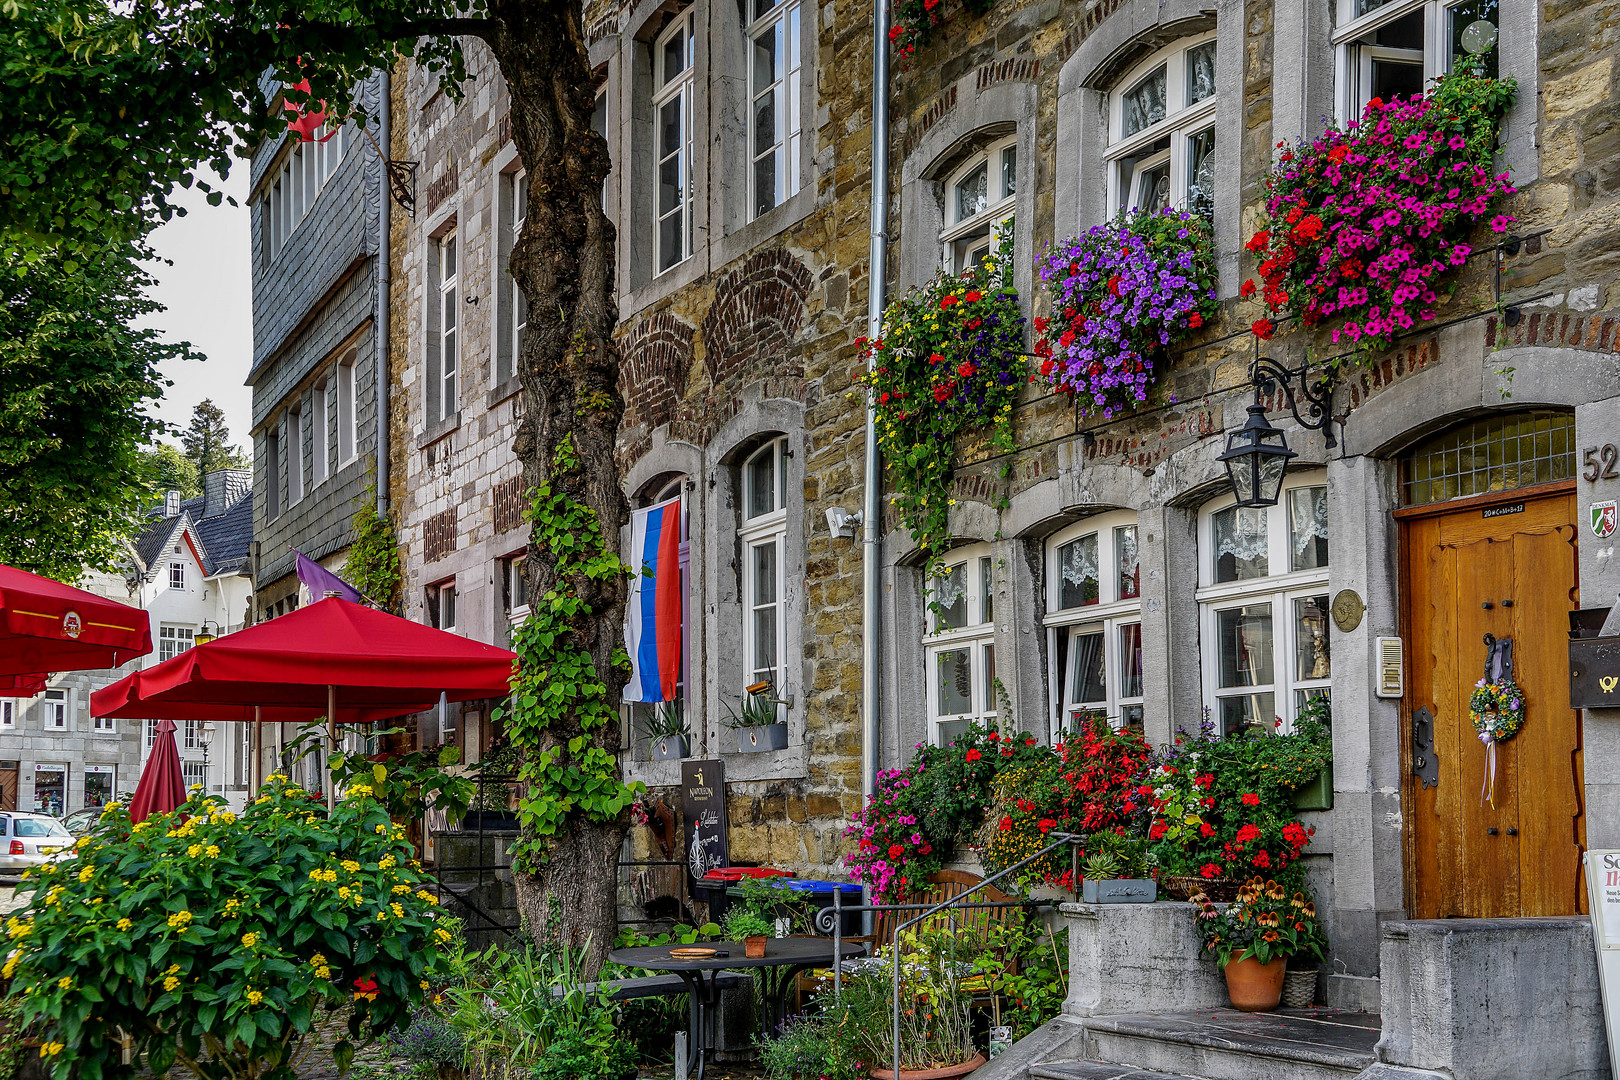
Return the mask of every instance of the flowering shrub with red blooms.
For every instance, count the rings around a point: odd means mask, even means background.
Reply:
[[[919,47],[928,43],[934,29],[945,22],[945,0],[900,0],[891,7],[891,26],[889,38],[894,53],[903,63],[909,61]],[[962,9],[972,15],[982,15],[994,7],[994,0],[963,0]]]
[[[1207,221],[1199,214],[1167,208],[1159,213],[1123,215],[1093,228],[1083,236],[1054,246],[1036,267],[1052,296],[1051,317],[1035,319],[1040,372],[1055,388],[1075,395],[1081,414],[1099,413],[1107,419],[1146,400],[1155,376],[1155,365],[1168,346],[1203,327],[1218,311],[1213,244]]]
[[[870,370],[858,378],[875,404],[878,441],[889,470],[901,520],[925,550],[947,539],[951,461],[956,437],[973,426],[992,425],[992,444],[1002,450],[1013,450],[1012,407],[1024,376],[1024,322],[1013,287],[1003,273],[1011,267],[1010,240],[993,258],[959,275],[942,275],[891,303],[885,313],[882,339],[859,339],[871,362]]]
[[[1514,80],[1486,78],[1477,68],[1461,64],[1423,96],[1369,101],[1363,116],[1346,130],[1330,129],[1310,143],[1285,149],[1265,182],[1265,218],[1246,246],[1259,260],[1262,297],[1272,315],[1297,313],[1306,328],[1332,326],[1332,341],[1346,340],[1365,352],[1387,348],[1396,334],[1434,317],[1446,277],[1473,254],[1468,235],[1502,197],[1515,191],[1505,174],[1493,173],[1498,126],[1516,93]],[[1252,325],[1255,335],[1268,339],[1276,329],[1273,320],[1262,318]],[[1492,231],[1504,232],[1513,218],[1498,214],[1489,220]],[[1252,278],[1240,290],[1245,297],[1257,291]]]

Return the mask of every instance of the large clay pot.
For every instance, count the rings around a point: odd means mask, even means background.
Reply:
[[[1230,961],[1224,969],[1232,1006],[1237,1010],[1250,1012],[1271,1011],[1279,1005],[1286,968],[1286,958],[1280,956],[1264,966],[1247,953]]]
[[[902,1080],[954,1080],[967,1075],[986,1063],[986,1057],[981,1053],[960,1064],[944,1068],[925,1070],[900,1070],[899,1075]],[[895,1073],[891,1066],[886,1068],[874,1067],[869,1070],[869,1076],[874,1080],[893,1080]]]

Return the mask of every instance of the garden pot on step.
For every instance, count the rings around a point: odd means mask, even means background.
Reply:
[[[899,1073],[900,1080],[952,1080],[967,1075],[986,1063],[986,1057],[981,1053],[960,1064],[944,1068],[925,1070],[911,1070],[901,1069]],[[893,1080],[895,1073],[891,1066],[886,1068],[874,1067],[869,1070],[869,1076],[874,1080]]]
[[[1240,1011],[1255,1012],[1274,1010],[1279,1004],[1286,970],[1286,958],[1279,957],[1264,965],[1246,953],[1227,964],[1224,970],[1232,1007]]]
[[[769,939],[765,936],[751,936],[744,939],[745,953],[746,958],[764,958],[766,953],[766,944]]]

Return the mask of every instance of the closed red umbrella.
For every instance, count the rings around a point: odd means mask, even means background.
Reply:
[[[187,796],[179,754],[174,738],[175,724],[167,718],[159,722],[154,743],[130,806],[130,817],[137,823],[152,814],[172,811],[185,802]]]
[[[145,611],[0,563],[0,676],[115,667],[152,650],[149,618]]]

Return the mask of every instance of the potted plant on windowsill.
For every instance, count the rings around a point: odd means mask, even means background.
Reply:
[[[1250,878],[1239,891],[1237,899],[1223,909],[1201,893],[1192,899],[1199,907],[1197,921],[1205,952],[1223,968],[1233,1007],[1241,1011],[1270,1011],[1280,1002],[1288,959],[1298,956],[1323,957],[1325,940],[1313,901],[1300,889],[1291,894],[1275,881]]]
[[[1294,769],[1295,784],[1291,798],[1293,809],[1324,811],[1333,809],[1333,792],[1331,710],[1330,698],[1324,693],[1310,698],[1300,711],[1294,723],[1294,734],[1302,739],[1304,752]]]
[[[1088,838],[1083,849],[1081,900],[1086,903],[1153,903],[1157,898],[1157,882],[1150,877],[1145,840],[1130,838],[1112,831],[1101,831]]]
[[[690,740],[681,700],[677,699],[656,703],[654,710],[642,718],[641,731],[651,741],[652,761],[680,760],[690,756]]]
[[[784,749],[787,745],[787,723],[778,719],[777,705],[782,704],[791,706],[791,700],[781,701],[771,696],[773,687],[769,681],[762,681],[745,688],[745,694],[740,702],[740,712],[728,702],[723,702],[729,715],[725,723],[736,734],[738,753],[750,753]]]

